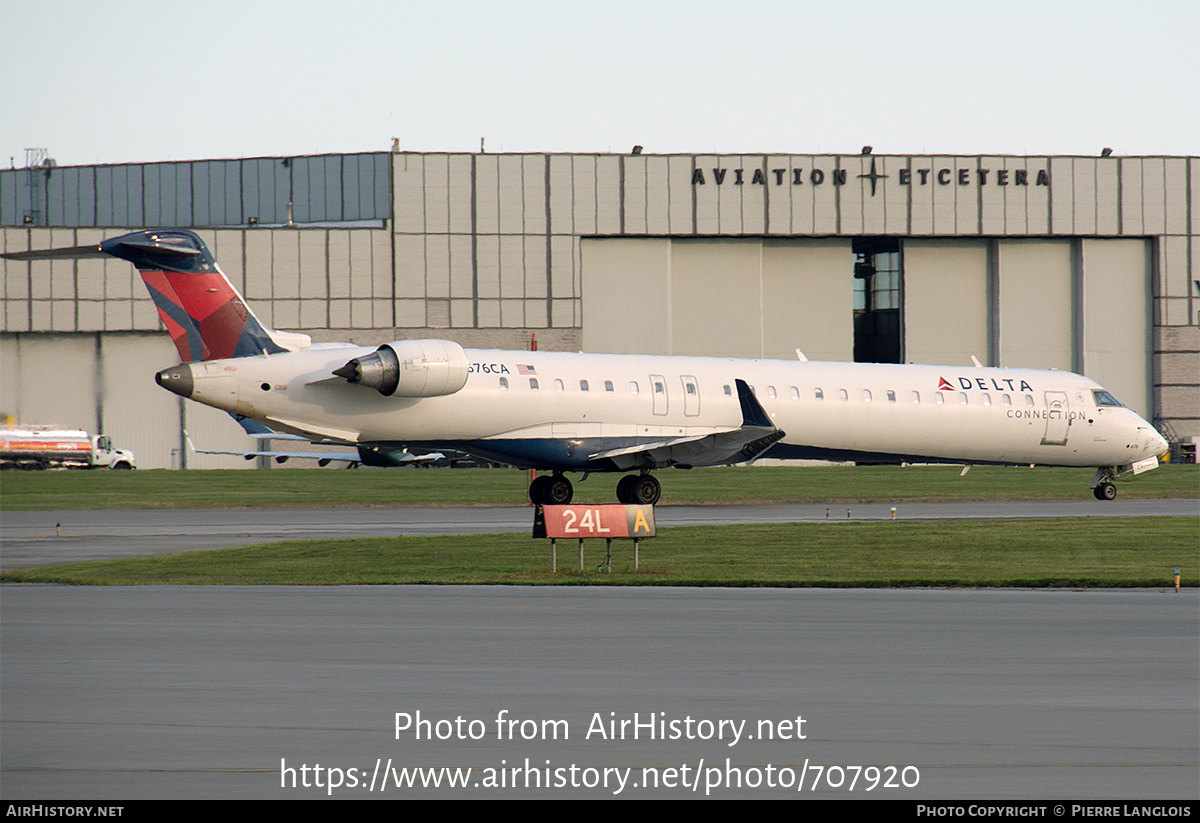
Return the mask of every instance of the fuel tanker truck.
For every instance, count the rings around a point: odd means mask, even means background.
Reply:
[[[89,435],[86,431],[43,428],[0,430],[0,468],[44,469],[57,467],[68,468],[105,468],[130,470],[135,468],[135,458],[132,452],[122,449],[114,449],[108,435]]]

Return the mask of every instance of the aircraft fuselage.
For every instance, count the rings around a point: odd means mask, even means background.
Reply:
[[[1146,421],[1124,406],[1101,403],[1102,386],[1071,372],[1018,369],[464,349],[468,362],[465,386],[450,394],[428,397],[390,396],[332,375],[350,359],[369,356],[376,349],[328,343],[292,352],[182,364],[162,374],[191,372],[170,388],[195,400],[295,433],[359,443],[457,449],[517,466],[543,469],[598,471],[736,462],[715,451],[680,446],[638,451],[639,446],[713,436],[739,429],[744,421],[734,381],[743,380],[783,437],[765,453],[771,457],[874,461],[932,461],[1122,467],[1158,454],[1167,445]]]

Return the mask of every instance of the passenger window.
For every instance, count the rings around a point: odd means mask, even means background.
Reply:
[[[564,392],[565,388],[563,381],[560,379],[555,379],[554,383],[555,387],[558,392]]]
[[[776,390],[774,386],[768,386],[768,397],[771,399],[775,399],[777,395],[776,394]]]
[[[839,395],[840,399],[844,401],[848,400],[848,392],[844,389],[839,389]]]
[[[793,386],[790,389],[790,396],[792,400],[799,400],[799,391],[797,387]]]
[[[814,388],[815,399],[819,400],[823,400],[824,396],[822,388],[818,387]]]
[[[944,396],[942,392],[936,392],[935,395],[937,405],[941,405],[944,404]]]
[[[694,384],[689,382],[685,384],[686,393],[690,395],[696,395],[696,388]]]
[[[589,391],[589,385],[587,379],[580,379],[580,389],[583,393]]]
[[[732,394],[731,387],[726,383],[723,387],[725,397],[726,396],[731,396]]]
[[[1002,394],[1002,404],[1005,406],[1011,406],[1011,397],[1007,394]]]
[[[634,395],[638,395],[640,390],[639,388],[639,384],[635,381],[630,381],[630,393]]]
[[[1034,401],[1032,396],[1027,394],[1028,395],[1024,395],[1025,403],[1027,407],[1034,407]]]
[[[967,393],[963,392],[960,392],[959,395],[960,404],[967,405],[968,401]]]
[[[872,395],[870,390],[863,389],[863,398],[865,402],[872,402]]]
[[[655,394],[665,394],[665,386],[661,382],[655,381],[654,384],[654,390]]]
[[[500,377],[499,382],[500,388],[503,390],[507,390],[509,387],[508,379],[505,377]]]
[[[983,406],[991,406],[991,399],[989,393],[983,393],[982,396]]]
[[[896,403],[896,393],[892,390],[887,390],[887,399],[889,403]]]
[[[529,382],[531,390],[537,391],[539,388],[539,383],[537,378],[530,378]]]
[[[912,403],[916,404],[920,403],[920,393],[917,391],[912,391]]]
[[[606,393],[607,392],[614,392],[614,385],[611,380],[606,380],[604,383]]]

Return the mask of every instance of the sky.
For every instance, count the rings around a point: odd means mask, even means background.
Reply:
[[[1200,4],[1192,0],[1054,0],[859,2],[717,2],[472,0],[439,2],[220,0],[197,2],[125,0],[0,0],[0,165],[23,167],[26,147],[46,148],[59,165],[389,150],[394,137],[404,151],[470,151],[509,152],[627,152],[637,143],[648,153],[858,153],[865,144],[879,154],[1098,154],[1104,146],[1119,154],[1200,154]]]

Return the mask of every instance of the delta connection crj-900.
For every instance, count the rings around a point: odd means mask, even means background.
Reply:
[[[661,494],[654,470],[732,464],[764,456],[874,462],[947,462],[1096,467],[1092,488],[1097,499],[1113,500],[1117,474],[1153,469],[1167,444],[1153,427],[1094,381],[1071,372],[1001,368],[821,362],[723,358],[477,350],[439,339],[393,341],[375,348],[339,343],[312,343],[308,335],[276,331],[261,323],[221,271],[202,239],[190,230],[166,229],[133,232],[90,246],[3,255],[18,260],[111,256],[130,261],[139,271],[184,362],[157,373],[157,382],[171,392],[288,434],[357,447],[365,459],[372,451],[408,449],[411,453],[457,451],[490,461],[545,471],[530,485],[530,498],[539,503],[569,504],[574,490],[565,472],[623,472],[616,494],[621,503],[654,504]]]

